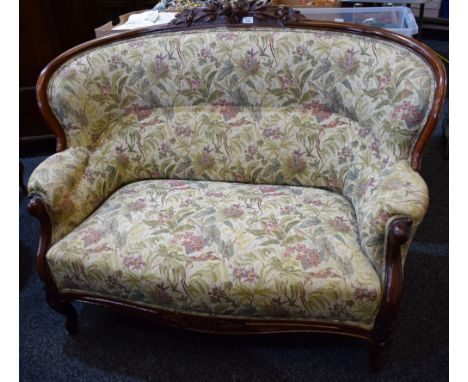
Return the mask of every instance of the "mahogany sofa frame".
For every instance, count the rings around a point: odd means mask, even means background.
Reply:
[[[84,302],[101,305],[139,316],[172,326],[202,332],[224,334],[247,334],[301,332],[323,332],[350,336],[367,340],[370,344],[369,363],[371,370],[378,371],[382,366],[381,352],[388,349],[392,323],[396,316],[402,296],[403,278],[401,255],[401,247],[409,239],[412,223],[411,219],[407,217],[395,218],[388,226],[386,246],[385,275],[381,304],[372,329],[337,323],[303,320],[227,318],[206,317],[169,311],[131,303],[112,298],[99,297],[88,293],[60,293],[47,266],[46,254],[51,244],[51,221],[46,208],[45,202],[41,196],[32,194],[28,207],[29,213],[40,221],[40,236],[36,264],[38,273],[44,284],[47,303],[55,310],[66,317],[66,327],[70,335],[77,332],[77,313],[70,301]],[[205,29],[222,26],[231,28],[262,27],[295,28],[332,31],[368,36],[386,41],[390,41],[404,46],[422,57],[433,70],[435,81],[435,89],[434,98],[428,119],[415,144],[411,159],[411,166],[416,171],[420,170],[422,154],[428,140],[436,126],[444,102],[446,87],[446,75],[444,65],[430,48],[412,38],[380,29],[344,23],[306,21],[303,16],[287,7],[260,6],[254,2],[243,3],[244,8],[226,9],[225,5],[216,3],[204,7],[182,12],[172,24],[127,32],[86,42],[63,53],[47,65],[41,73],[37,83],[37,98],[40,111],[57,138],[56,151],[61,151],[67,148],[66,137],[62,126],[54,115],[48,102],[47,92],[48,82],[55,71],[69,59],[88,50],[131,38],[142,36],[169,32]],[[241,24],[244,16],[253,16],[253,24]]]

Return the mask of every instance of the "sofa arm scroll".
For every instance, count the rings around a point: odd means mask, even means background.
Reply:
[[[51,231],[51,244],[52,244],[69,232],[73,227],[80,223],[75,217],[76,212],[79,208],[79,198],[74,191],[74,187],[80,179],[86,167],[89,156],[89,150],[82,148],[71,148],[55,154],[44,161],[33,171],[28,183],[28,191],[31,198],[32,210],[29,211],[34,215],[33,211],[38,210],[39,201],[50,219]]]
[[[385,264],[385,237],[387,230],[387,223],[398,217],[406,217],[412,221],[411,231],[409,239],[403,244],[401,256],[403,265],[413,235],[424,216],[427,209],[429,200],[427,187],[424,181],[418,173],[411,169],[409,163],[403,161],[388,165],[382,169],[367,169],[361,172],[351,192],[348,196],[352,200],[356,214],[362,248],[380,276],[384,280]]]

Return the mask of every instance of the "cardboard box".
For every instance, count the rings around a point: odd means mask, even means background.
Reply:
[[[150,10],[139,10],[141,11],[136,11],[127,13],[120,16],[119,17],[119,24],[118,24],[114,26],[111,21],[99,27],[95,28],[95,32],[96,38],[98,38],[110,35],[121,33],[128,31],[129,30],[114,30],[112,29],[118,25],[121,25],[128,21],[129,17],[134,14],[137,14],[148,11]],[[137,29],[132,29],[135,30]]]

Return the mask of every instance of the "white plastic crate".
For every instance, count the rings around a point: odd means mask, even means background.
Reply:
[[[329,21],[353,23],[387,29],[388,30],[408,36],[414,35],[418,33],[418,26],[414,16],[410,8],[403,6],[395,6],[391,7],[368,7],[346,8],[328,8],[296,7],[294,8],[302,13],[306,18],[319,21]]]

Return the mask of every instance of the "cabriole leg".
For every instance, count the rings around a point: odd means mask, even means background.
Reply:
[[[51,294],[46,292],[46,298],[47,302],[52,309],[65,316],[66,318],[65,326],[69,334],[73,334],[77,333],[77,312],[73,306],[70,302],[62,301]]]
[[[369,347],[369,367],[372,372],[376,372],[376,373],[381,371],[383,367],[383,360],[382,356],[383,352],[387,350],[389,347],[389,343],[387,342],[377,342],[375,343],[371,343]]]

